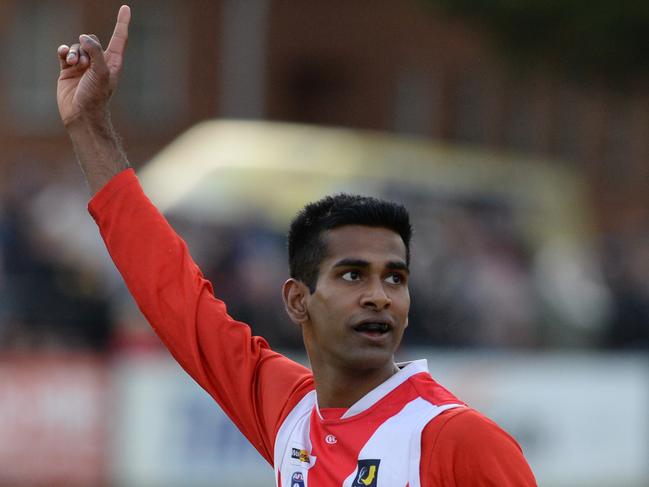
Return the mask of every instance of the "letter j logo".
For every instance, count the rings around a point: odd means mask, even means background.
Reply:
[[[363,460],[358,460],[357,474],[352,484],[352,487],[376,487],[378,478],[378,474],[380,459],[365,459]]]

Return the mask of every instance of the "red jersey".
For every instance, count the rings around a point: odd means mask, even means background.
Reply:
[[[224,303],[213,296],[212,288],[192,260],[185,244],[143,193],[132,169],[116,175],[90,202],[89,210],[98,225],[109,252],[142,312],[177,361],[218,403],[246,437],[267,461],[275,467],[279,486],[285,477],[294,485],[318,487],[363,485],[369,487],[406,485],[437,486],[535,486],[534,477],[516,441],[491,421],[465,405],[433,380],[417,361],[409,365],[347,410],[317,410],[313,377],[310,370],[271,350],[263,338],[252,335],[249,327],[229,316]],[[409,465],[392,461],[395,467],[387,467],[398,452],[379,458],[379,450],[386,448],[386,440],[371,442],[372,437],[394,421],[397,417],[400,425],[384,438],[394,439],[407,428],[408,434],[401,439],[417,457],[414,466],[411,453],[407,455]],[[398,483],[386,483],[395,469],[404,471]],[[296,419],[306,406],[308,421]],[[366,418],[365,426],[358,427],[358,418]],[[289,470],[282,472],[281,467],[286,459]],[[306,431],[301,443],[295,439]],[[354,451],[349,450],[353,441],[357,441]],[[364,433],[366,442],[357,443]],[[288,426],[302,424],[301,430]],[[390,403],[395,410],[387,414]],[[373,454],[364,454],[371,446]]]

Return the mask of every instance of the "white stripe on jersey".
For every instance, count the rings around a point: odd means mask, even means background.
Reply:
[[[421,437],[424,427],[436,416],[445,410],[460,406],[456,404],[436,406],[421,398],[416,398],[408,403],[399,413],[391,417],[380,426],[364,446],[358,455],[358,459],[380,459],[377,487],[404,487],[409,483],[409,487],[420,487],[420,480],[419,475],[421,451]],[[357,469],[343,482],[343,487],[351,487],[358,473]]]
[[[294,471],[303,471],[305,479],[304,485],[306,486],[306,470],[315,464],[316,458],[310,456],[308,465],[299,465],[291,462],[291,455],[286,452],[295,445],[305,449],[307,452],[311,452],[310,429],[310,419],[311,413],[316,403],[316,391],[312,390],[303,397],[287,416],[281,426],[275,439],[274,452],[274,461],[275,479],[277,480],[279,471],[282,475],[282,486],[290,486],[290,477]]]

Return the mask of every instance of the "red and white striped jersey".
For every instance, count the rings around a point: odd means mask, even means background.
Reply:
[[[328,486],[419,487],[422,434],[425,426],[443,411],[463,405],[435,383],[428,373],[426,361],[421,360],[407,364],[402,364],[399,372],[359,400],[338,418],[325,418],[318,409],[315,391],[308,393],[292,410],[281,425],[275,441],[274,464],[279,486]]]

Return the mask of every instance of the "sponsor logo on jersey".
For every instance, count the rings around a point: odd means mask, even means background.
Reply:
[[[352,484],[352,487],[376,487],[377,485],[380,459],[366,459],[362,460],[358,460],[357,474]]]
[[[303,463],[310,464],[310,459],[308,453],[305,449],[293,447],[291,451],[291,457],[293,460],[297,460],[298,462]]]
[[[299,472],[294,472],[291,478],[291,483],[290,487],[304,487],[304,477],[303,473]]]

